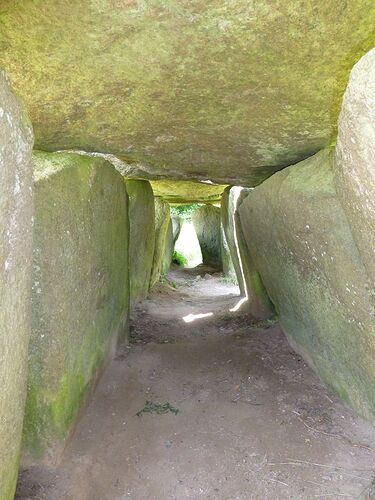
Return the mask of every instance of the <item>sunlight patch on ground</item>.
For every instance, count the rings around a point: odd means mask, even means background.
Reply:
[[[210,312],[208,313],[192,314],[192,313],[182,318],[183,319],[185,323],[190,323],[198,319],[208,317],[213,316],[213,312]]]
[[[244,297],[240,299],[234,307],[230,309],[230,312],[235,312],[239,310],[243,304],[247,302],[248,301],[248,297]]]

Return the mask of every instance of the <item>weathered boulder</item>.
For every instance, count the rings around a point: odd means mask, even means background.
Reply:
[[[375,419],[375,326],[372,289],[368,287],[368,277],[345,213],[335,191],[333,168],[334,151],[326,150],[273,176],[251,192],[239,208],[241,222],[251,256],[280,318],[280,322],[293,347],[302,354],[325,382],[366,417]]]
[[[153,261],[150,284],[151,288],[158,281],[166,269],[165,260],[167,241],[170,245],[170,239],[173,238],[172,229],[170,226],[170,208],[168,203],[157,197],[155,197],[155,243]]]
[[[129,238],[129,270],[130,292],[130,298],[133,303],[146,297],[149,289],[151,273],[154,254],[155,238],[155,214],[154,197],[152,189],[148,181],[126,180],[126,187],[129,198],[129,225],[130,229]]]
[[[237,185],[255,185],[278,169],[301,160],[328,145],[336,134],[338,112],[350,69],[360,56],[374,45],[375,4],[373,0],[340,1],[336,0],[228,0],[221,2],[166,0],[40,0],[26,1],[2,0],[0,10],[0,66],[9,71],[17,90],[25,100],[34,126],[37,146],[45,150],[78,148],[88,151],[110,152],[130,161],[147,163],[156,174],[172,177],[206,179]]]
[[[22,108],[12,92],[5,74],[0,71],[0,298],[0,379],[1,383],[0,396],[0,500],[13,500],[17,477],[26,391],[27,363],[27,353],[31,323],[30,298],[31,294],[32,248],[32,173],[31,156],[33,137],[31,126]]]
[[[77,417],[79,410],[108,358],[113,354],[118,338],[123,339],[126,334],[129,295],[128,272],[128,204],[123,177],[107,161],[71,154],[52,154],[39,152],[34,154],[34,269],[32,293],[33,322],[29,353],[29,373],[24,435],[24,462],[56,460]]]
[[[351,73],[349,83],[345,93],[339,123],[339,131],[336,150],[335,173],[335,180],[337,192],[350,223],[353,235],[370,278],[375,302],[375,260],[374,256],[375,246],[375,48],[360,60],[354,67]]]
[[[221,242],[221,223],[220,208],[210,205],[204,205],[196,209],[192,214],[192,220],[199,242],[201,248],[203,263],[221,270],[222,269]]]

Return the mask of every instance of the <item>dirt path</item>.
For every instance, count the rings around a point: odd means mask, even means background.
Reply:
[[[177,286],[176,290],[167,285],[160,285],[149,300],[140,305],[134,315],[131,347],[122,349],[106,371],[87,410],[66,450],[62,464],[58,469],[35,469],[23,472],[20,481],[18,498],[61,500],[164,500],[205,499],[230,500],[257,499],[308,499],[375,498],[368,488],[375,474],[375,429],[357,417],[323,386],[298,355],[291,350],[277,324],[254,325],[246,315],[229,311],[237,302],[237,289],[216,277],[196,280],[196,271],[171,271],[170,278]],[[144,407],[146,399],[155,403],[170,403],[179,413],[135,415]],[[187,323],[182,318],[209,313],[213,314]]]

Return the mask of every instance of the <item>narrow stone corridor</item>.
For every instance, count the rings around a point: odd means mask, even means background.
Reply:
[[[170,500],[198,499],[233,500],[256,499],[372,498],[371,485],[375,472],[375,428],[357,416],[322,385],[317,377],[288,344],[276,321],[255,323],[242,311],[230,312],[239,300],[237,288],[201,266],[195,269],[172,269],[166,281],[155,286],[149,299],[139,304],[132,315],[131,344],[120,348],[115,358],[107,368],[88,407],[84,411],[59,465],[41,466],[24,470],[18,484],[17,499],[80,500]],[[171,405],[178,413],[136,415],[147,401]]]

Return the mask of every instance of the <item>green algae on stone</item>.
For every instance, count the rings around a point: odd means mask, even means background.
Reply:
[[[13,93],[6,75],[0,70],[0,298],[0,379],[1,383],[0,396],[0,500],[13,500],[17,478],[25,403],[27,370],[27,348],[29,340],[31,323],[31,312],[30,307],[32,260],[32,177],[31,156],[33,144],[33,136],[32,129],[24,110]]]
[[[126,187],[129,198],[129,223],[130,227],[129,242],[129,266],[130,288],[130,298],[133,303],[146,297],[149,290],[155,243],[155,215],[154,196],[149,181],[131,180],[126,179]]]
[[[353,406],[362,416],[375,420],[375,357],[373,300],[368,283],[368,276],[352,234],[351,228],[336,193],[332,168],[334,151],[326,149],[315,156],[276,174],[252,191],[245,199],[239,209],[242,226],[251,256],[280,318],[280,322],[293,347],[300,352],[326,383]]]
[[[106,360],[113,352],[119,336],[123,337],[126,332],[129,296],[128,273],[128,200],[123,178],[110,164],[101,159],[69,154],[35,152],[34,157],[34,271],[32,293],[32,332],[29,350],[29,373],[23,446],[25,463],[43,460],[55,460],[62,448],[84,401]]]
[[[17,91],[25,101],[35,130],[36,143],[40,149],[79,149],[112,153],[131,162],[145,162],[156,173],[172,178],[209,179],[228,184],[249,186],[257,184],[281,168],[302,160],[331,143],[336,134],[338,113],[350,70],[365,52],[374,46],[375,4],[372,0],[354,0],[347,2],[336,0],[256,0],[224,0],[220,2],[168,0],[139,1],[115,0],[40,0],[26,1],[2,0],[0,10],[0,66],[8,71]]]

